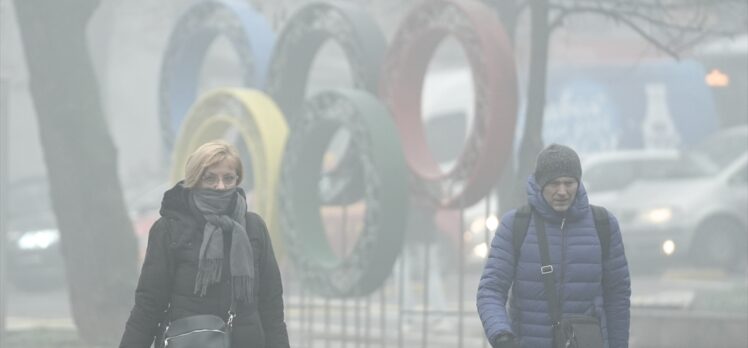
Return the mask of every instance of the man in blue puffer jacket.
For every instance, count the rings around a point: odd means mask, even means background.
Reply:
[[[552,347],[552,325],[540,270],[541,260],[535,225],[545,223],[551,261],[562,315],[575,314],[592,315],[599,319],[606,348],[628,347],[630,316],[630,278],[619,226],[614,216],[610,215],[610,242],[607,257],[603,260],[602,249],[585,189],[581,182],[581,167],[578,155],[570,147],[554,144],[545,148],[538,156],[534,175],[529,176],[527,187],[528,202],[544,221],[532,217],[525,239],[519,250],[519,255],[515,255],[512,228],[516,210],[511,211],[502,217],[500,227],[492,241],[490,251],[480,282],[477,295],[477,307],[487,338],[493,347]]]

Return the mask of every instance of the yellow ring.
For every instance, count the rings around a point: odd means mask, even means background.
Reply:
[[[172,158],[171,181],[176,182],[184,178],[184,169],[188,156],[203,143],[217,139],[226,138],[228,131],[236,130],[246,145],[253,165],[254,183],[254,192],[252,196],[252,204],[256,211],[265,219],[269,229],[277,257],[282,258],[282,238],[279,230],[277,200],[277,189],[280,167],[288,131],[285,118],[276,104],[263,92],[251,89],[223,88],[206,93],[200,97],[190,110],[179,130]]]

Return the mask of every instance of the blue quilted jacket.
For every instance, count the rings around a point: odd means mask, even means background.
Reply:
[[[630,278],[618,221],[610,214],[611,238],[608,260],[602,260],[601,248],[585,189],[580,183],[575,202],[565,213],[557,213],[545,202],[540,188],[531,175],[527,184],[528,202],[544,217],[548,239],[550,259],[554,268],[555,280],[563,314],[582,314],[593,315],[600,319],[607,348],[628,347],[630,312]],[[540,271],[541,261],[535,225],[538,221],[532,219],[516,264],[514,252],[512,227],[516,209],[502,216],[501,224],[492,241],[489,255],[479,285],[477,296],[477,307],[487,337],[491,343],[502,333],[511,333],[520,339],[521,346],[534,348],[551,347],[551,321]]]

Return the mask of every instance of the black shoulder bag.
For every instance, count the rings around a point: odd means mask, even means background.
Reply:
[[[211,314],[189,316],[172,321],[165,328],[163,346],[170,348],[231,348],[231,338],[232,322],[235,316],[233,295],[232,297],[232,303],[228,313],[228,320],[224,322],[223,318]]]
[[[540,269],[543,280],[552,323],[553,343],[553,347],[558,348],[600,348],[604,347],[604,343],[600,323],[598,319],[592,316],[582,315],[571,315],[561,316],[561,309],[556,290],[554,276],[554,270],[550,260],[547,235],[546,236],[545,223],[539,215],[533,211],[536,221],[539,246],[542,265]]]

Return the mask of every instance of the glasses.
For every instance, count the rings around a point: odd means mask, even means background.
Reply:
[[[238,178],[239,177],[235,175],[228,174],[221,177],[214,175],[204,175],[201,179],[203,185],[208,186],[214,186],[221,182],[226,186],[231,186],[235,185]]]

